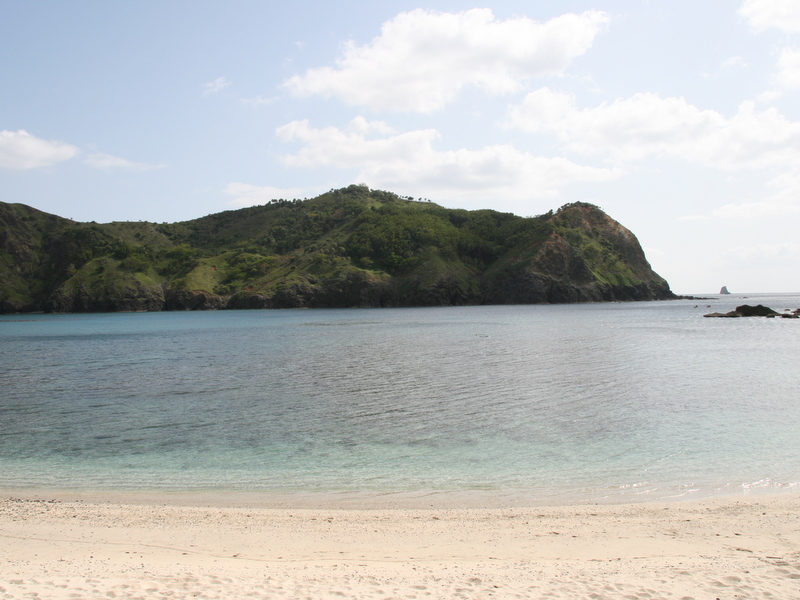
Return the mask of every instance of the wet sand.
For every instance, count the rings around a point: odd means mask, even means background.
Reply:
[[[0,599],[37,598],[506,598],[679,599],[800,598],[800,493],[786,493],[762,497],[742,496],[663,504],[647,503],[629,505],[481,508],[361,508],[289,507],[252,498],[233,503],[223,498],[171,497],[100,494],[92,495],[0,492]]]

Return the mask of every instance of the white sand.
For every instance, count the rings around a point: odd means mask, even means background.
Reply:
[[[452,598],[721,599],[755,598],[800,599],[800,493],[755,497],[744,496],[682,503],[538,508],[357,510],[159,505],[154,501],[127,503],[61,499],[48,501],[53,496],[29,494],[12,498],[10,493],[0,497],[0,599],[16,598]]]

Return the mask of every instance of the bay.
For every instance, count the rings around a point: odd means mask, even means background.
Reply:
[[[736,295],[709,300],[636,303],[387,309],[243,311],[64,315],[7,315],[0,317],[0,487],[52,489],[386,494],[484,491],[535,500],[617,501],[684,498],[725,493],[761,493],[797,489],[800,479],[800,377],[793,360],[800,352],[800,319],[704,319],[703,313],[730,310],[738,304],[765,304],[778,310],[800,308],[800,297],[791,295]]]

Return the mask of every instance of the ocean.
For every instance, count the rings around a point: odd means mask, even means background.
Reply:
[[[381,309],[228,311],[0,316],[0,489],[229,493],[382,497],[473,493],[506,498],[515,503],[660,501],[728,494],[776,493],[800,488],[800,319],[708,319],[703,314],[760,302],[779,311],[800,307],[800,295],[750,295],[661,302]]]

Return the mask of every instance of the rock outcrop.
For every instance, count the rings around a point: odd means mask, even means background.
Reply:
[[[733,318],[748,317],[762,317],[773,318],[777,317],[786,318],[800,318],[800,309],[790,312],[780,313],[768,307],[759,304],[755,306],[745,305],[738,306],[732,311],[725,313],[718,312],[706,314],[703,317]]]

